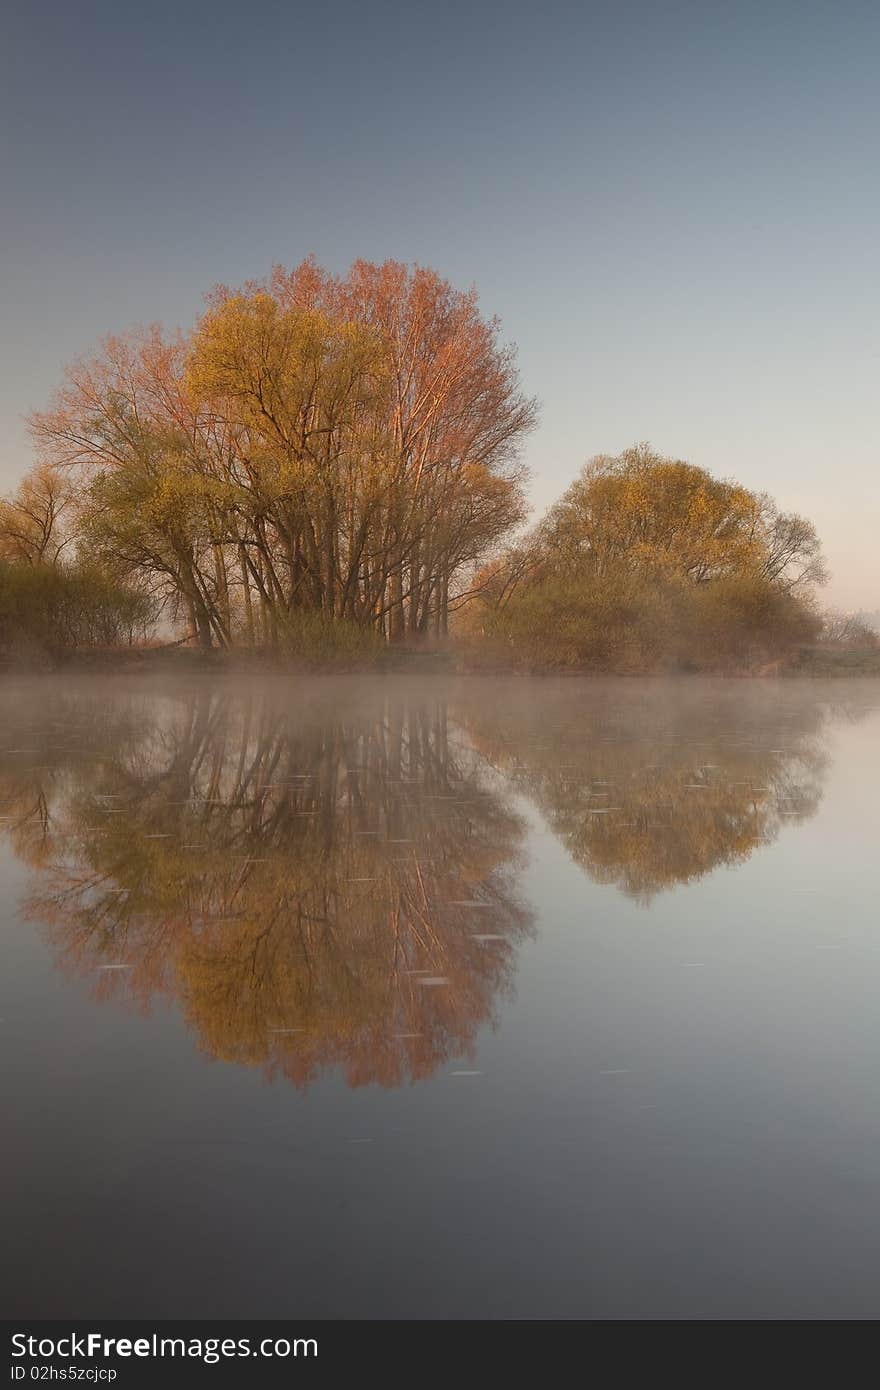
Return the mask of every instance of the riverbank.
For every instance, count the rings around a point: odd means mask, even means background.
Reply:
[[[607,671],[585,667],[534,668],[507,654],[466,643],[439,647],[395,646],[357,655],[310,652],[307,657],[265,647],[207,651],[189,646],[124,646],[116,648],[84,648],[58,653],[35,652],[0,659],[0,672],[68,672],[118,675],[141,674],[257,674],[281,671],[293,674],[370,674],[558,676],[611,675],[620,676],[721,675],[745,678],[786,678],[880,676],[880,646],[854,648],[825,643],[799,647],[784,657],[747,666],[701,670],[667,667],[650,671],[630,669]]]
[[[799,649],[789,668],[782,673],[787,675],[824,677],[835,676],[880,676],[880,645],[869,647],[851,647],[820,644]]]

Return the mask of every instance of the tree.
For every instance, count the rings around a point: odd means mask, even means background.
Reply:
[[[378,327],[386,344],[393,395],[391,422],[398,476],[388,515],[388,548],[383,563],[390,591],[385,601],[391,636],[426,630],[433,616],[438,631],[447,629],[449,593],[474,559],[523,518],[522,476],[517,464],[519,444],[537,421],[537,404],[520,393],[514,350],[499,344],[499,321],[480,318],[475,291],[459,293],[433,271],[389,261],[379,266],[359,260],[337,291],[348,314]],[[292,283],[276,273],[275,282],[280,288]]]
[[[318,615],[323,623],[372,630],[388,638],[447,629],[448,613],[468,587],[473,568],[524,515],[518,446],[536,419],[535,406],[520,391],[513,350],[500,344],[498,323],[481,318],[474,293],[461,294],[431,270],[359,262],[340,280],[309,261],[235,293],[219,287],[190,337],[166,341],[158,330],[106,340],[97,358],[73,366],[52,408],[31,421],[41,454],[55,469],[75,468],[82,481],[84,526],[92,548],[125,577],[136,575],[185,612],[201,645],[283,642],[305,614]]]
[[[12,498],[0,502],[0,558],[14,563],[57,565],[71,539],[70,533],[65,527],[75,496],[71,480],[50,463],[36,465],[24,478]]]
[[[740,485],[715,478],[697,466],[660,456],[644,443],[615,458],[601,456],[592,460],[552,510],[540,530],[539,545],[561,567],[586,568],[599,575],[622,567],[636,573],[700,584],[726,576],[755,572],[790,589],[823,577],[816,534],[811,524],[801,517],[781,513],[768,495],[756,495]]]
[[[822,614],[822,626],[820,636],[823,641],[846,647],[863,648],[874,648],[880,645],[880,636],[868,618],[862,615],[829,609]]]
[[[641,668],[661,662],[746,662],[810,637],[816,625],[809,603],[811,585],[825,578],[816,531],[804,518],[780,512],[772,500],[680,460],[666,459],[642,444],[615,458],[595,457],[529,538],[483,576],[484,596],[469,621],[541,659],[572,664]]]
[[[377,334],[358,325],[335,323],[317,310],[281,307],[268,294],[224,298],[201,321],[192,339],[186,380],[192,398],[237,441],[228,476],[234,511],[244,524],[236,539],[244,557],[247,583],[253,581],[265,605],[282,612],[310,606],[332,619],[370,620],[361,580],[379,501],[389,491],[385,367]]]
[[[303,546],[316,602],[331,614],[376,625],[391,637],[446,628],[451,593],[474,560],[523,517],[523,497],[516,449],[536,419],[535,405],[520,394],[513,351],[498,344],[498,323],[480,318],[475,293],[461,294],[432,271],[387,262],[380,266],[358,261],[345,279],[330,278],[311,260],[289,273],[277,267],[265,286],[250,286],[237,295],[220,288],[193,338],[190,382],[227,418],[231,417],[260,451],[264,466],[287,468],[289,481],[298,481],[300,509],[306,521]],[[334,332],[340,348],[328,354],[325,348]],[[302,349],[304,340],[320,346],[317,356]],[[323,539],[311,534],[321,524]]]

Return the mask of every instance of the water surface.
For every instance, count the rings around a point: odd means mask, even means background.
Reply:
[[[8,1315],[84,1317],[782,1317],[877,1316],[880,1260],[880,941],[876,918],[880,684],[863,682],[275,679],[182,682],[6,679],[0,691],[0,1084],[5,1202],[2,1304]]]

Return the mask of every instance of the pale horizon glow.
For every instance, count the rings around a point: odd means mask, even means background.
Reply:
[[[640,440],[761,491],[815,521],[832,574],[825,601],[846,608],[879,609],[877,393],[880,345],[876,320],[880,11],[873,3],[644,3],[349,3],[325,9],[262,0],[131,7],[90,0],[76,6],[13,0],[5,7],[0,162],[3,193],[0,492],[12,488],[32,461],[23,416],[46,404],[68,361],[95,348],[102,335],[155,321],[188,328],[214,283],[236,284],[312,254],[338,272],[358,256],[430,264],[460,287],[476,284],[484,313],[500,316],[505,339],[517,342],[524,389],[541,400],[541,422],[525,451],[536,514],[557,498],[591,454],[616,453]]]

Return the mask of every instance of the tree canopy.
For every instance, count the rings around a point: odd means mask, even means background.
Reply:
[[[826,577],[814,526],[802,517],[780,511],[772,499],[685,462],[663,457],[644,444],[615,457],[595,457],[529,537],[483,574],[480,599],[470,617],[471,626],[499,637],[545,664],[646,667],[657,661],[704,664],[713,654],[725,662],[809,637],[817,624],[808,604],[811,587]]]
[[[303,612],[377,632],[389,639],[447,628],[449,610],[470,567],[525,514],[517,447],[536,419],[535,405],[520,390],[513,352],[500,343],[498,323],[481,318],[474,293],[460,293],[431,270],[357,262],[345,278],[333,277],[309,260],[290,274],[279,268],[263,283],[216,291],[190,336],[167,340],[158,329],[106,340],[99,357],[73,366],[52,408],[31,420],[44,467],[75,472],[80,484],[82,535],[102,561],[120,575],[145,577],[172,607],[181,609],[203,646],[280,641]]]
[[[461,292],[431,269],[358,261],[341,277],[309,260],[238,288],[216,287],[191,332],[168,336],[158,326],[106,338],[96,356],[73,363],[49,409],[32,415],[36,465],[0,510],[0,645],[51,603],[72,617],[35,624],[41,639],[77,644],[85,633],[143,632],[158,613],[201,648],[251,647],[373,657],[387,643],[445,640],[452,624],[467,653],[537,667],[637,670],[761,665],[816,637],[813,591],[826,577],[817,534],[809,520],[779,508],[771,497],[640,444],[617,456],[595,456],[533,531],[511,544],[527,515],[521,444],[538,419],[536,403],[522,392],[513,348],[502,342],[499,323],[481,315],[475,291]]]

